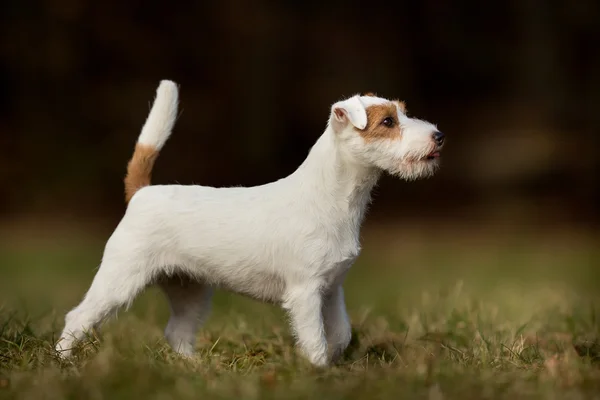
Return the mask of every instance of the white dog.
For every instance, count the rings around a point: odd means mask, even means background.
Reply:
[[[345,307],[342,285],[346,274],[360,252],[359,232],[372,189],[383,171],[410,180],[431,176],[437,168],[444,135],[431,123],[407,117],[404,104],[369,95],[353,97],[333,104],[327,127],[299,168],[286,178],[257,187],[216,188],[192,185],[150,185],[151,170],[158,153],[171,133],[177,115],[178,88],[172,81],[162,81],[158,88],[155,101],[140,135],[125,178],[127,211],[106,245],[101,265],[83,301],[66,315],[66,325],[56,348],[63,357],[69,356],[74,342],[120,307],[129,304],[149,284],[157,283],[168,296],[172,313],[165,332],[170,345],[180,354],[193,354],[196,330],[209,311],[213,288],[220,287],[261,300],[280,304],[288,313],[300,349],[313,365],[324,366],[341,355],[351,340],[351,327]]]

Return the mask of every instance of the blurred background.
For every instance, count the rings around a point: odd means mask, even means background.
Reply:
[[[52,0],[1,2],[0,18],[0,217],[4,220],[49,218],[86,224],[91,230],[94,220],[117,222],[124,209],[122,177],[160,79],[167,78],[180,83],[183,113],[156,166],[154,182],[227,186],[260,184],[289,174],[298,166],[326,125],[330,105],[343,97],[366,91],[405,100],[410,114],[435,122],[448,138],[441,173],[429,180],[408,184],[386,177],[376,193],[371,217],[390,222],[405,219],[467,221],[496,220],[524,226],[593,225],[598,222],[600,198],[600,163],[597,156],[600,94],[600,2],[588,0],[550,2],[531,0],[449,2],[434,0],[368,5],[348,2],[236,1],[179,2]]]
[[[0,4],[0,376],[4,368],[21,398],[37,385],[45,397],[60,385],[59,373],[20,374],[20,369],[37,368],[32,354],[50,354],[67,312],[83,298],[100,262],[105,242],[125,211],[123,180],[127,164],[161,78],[179,83],[182,114],[154,169],[153,182],[223,186],[258,185],[283,177],[296,169],[325,128],[331,104],[361,91],[406,101],[409,114],[435,123],[447,137],[440,171],[430,179],[408,183],[386,176],[381,181],[362,232],[363,251],[345,283],[347,305],[360,344],[355,357],[369,357],[369,348],[398,340],[408,346],[407,363],[418,367],[412,348],[431,358],[419,339],[432,332],[451,333],[450,343],[478,370],[489,362],[489,377],[500,373],[487,339],[491,338],[499,355],[528,339],[563,337],[565,342],[589,336],[599,358],[600,316],[600,162],[596,151],[600,137],[600,3],[596,0],[395,1],[391,2],[225,0],[197,1],[3,0]],[[213,314],[199,336],[198,349],[237,369],[237,355],[274,343],[292,351],[286,321],[277,308],[218,291]],[[123,386],[156,394],[165,380],[143,377],[149,359],[164,353],[161,334],[170,310],[157,288],[145,292],[132,308],[103,332],[119,338],[125,359],[131,359],[128,348],[138,349],[140,363],[114,373]],[[98,357],[102,364],[89,364],[88,372],[103,390],[117,390],[111,380],[104,380],[108,358]],[[447,359],[466,380],[471,376],[450,352]],[[502,394],[514,375],[499,375]],[[523,357],[520,352],[513,368],[521,369]],[[532,371],[543,370],[539,356]]]
[[[523,237],[543,255],[551,259],[556,243],[575,252],[573,243],[596,250],[600,197],[600,164],[596,152],[600,121],[600,23],[600,3],[592,0],[562,1],[521,0],[448,2],[435,0],[376,3],[264,1],[181,1],[177,2],[56,0],[12,0],[0,4],[0,232],[5,248],[20,245],[21,253],[33,252],[68,231],[74,237],[98,236],[85,271],[92,273],[104,242],[125,211],[122,178],[159,81],[167,77],[180,84],[182,116],[155,167],[154,182],[224,186],[261,184],[288,175],[300,164],[325,127],[331,103],[354,93],[372,91],[382,96],[406,100],[409,114],[434,122],[448,137],[440,172],[429,180],[407,183],[386,176],[375,191],[364,239],[389,251],[405,246],[430,253],[432,243],[454,246],[458,237],[465,238],[459,252],[471,253],[482,240],[492,244],[486,253],[492,260],[499,251],[492,246],[502,235],[518,243]],[[585,268],[595,269],[598,260],[584,259]],[[402,253],[387,257],[393,263],[404,262]],[[31,264],[21,258],[11,264],[26,267]],[[88,282],[87,278],[73,296],[78,296]],[[428,264],[444,268],[440,260]],[[553,242],[542,239],[555,234]],[[565,271],[573,266],[567,259]]]

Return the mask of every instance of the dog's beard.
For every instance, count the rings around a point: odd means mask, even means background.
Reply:
[[[431,159],[425,158],[417,160],[406,160],[400,163],[398,167],[388,172],[397,177],[409,181],[431,177],[436,172],[440,165],[439,158],[433,158]]]

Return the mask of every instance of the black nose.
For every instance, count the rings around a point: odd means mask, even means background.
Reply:
[[[438,132],[433,133],[433,135],[432,136],[437,145],[440,146],[443,144],[445,136],[442,132],[436,131]]]

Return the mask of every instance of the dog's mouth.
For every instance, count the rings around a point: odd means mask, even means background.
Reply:
[[[430,161],[440,157],[441,155],[440,151],[434,151],[426,156],[425,159],[428,161]]]

